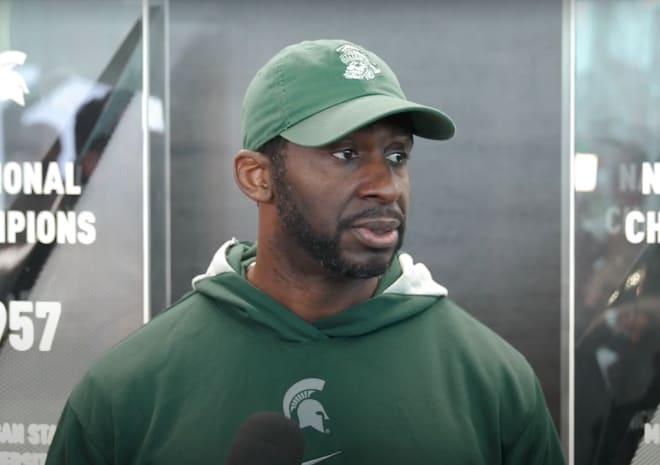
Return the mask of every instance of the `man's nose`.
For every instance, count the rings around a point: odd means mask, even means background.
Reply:
[[[393,167],[381,156],[370,157],[361,168],[361,173],[360,196],[364,198],[372,198],[384,204],[388,204],[396,202],[402,195],[404,188],[404,181],[401,176],[394,172]]]

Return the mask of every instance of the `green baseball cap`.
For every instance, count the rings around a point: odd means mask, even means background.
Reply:
[[[451,138],[455,130],[452,120],[440,110],[412,102],[407,100],[394,73],[386,63],[375,54],[359,46],[345,40],[318,40],[301,42],[284,48],[259,70],[249,85],[244,97],[241,116],[241,126],[243,147],[250,150],[256,150],[269,140],[279,135],[290,141],[300,145],[314,147],[328,144],[359,128],[390,115],[403,113],[410,114],[414,134],[424,138],[442,140]]]

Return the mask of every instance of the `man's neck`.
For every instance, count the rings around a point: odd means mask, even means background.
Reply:
[[[357,279],[330,277],[324,274],[302,273],[292,267],[281,262],[276,265],[274,261],[261,259],[257,252],[257,261],[246,272],[247,281],[282,304],[303,319],[310,322],[339,313],[350,306],[370,298],[374,293],[378,283],[378,277],[366,279]]]

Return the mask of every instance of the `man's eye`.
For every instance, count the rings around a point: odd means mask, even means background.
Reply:
[[[393,163],[398,165],[403,164],[408,160],[408,154],[404,152],[395,152],[387,155],[386,158],[389,162]]]
[[[350,149],[343,149],[330,154],[334,157],[341,160],[349,160],[353,159],[357,157],[357,154],[354,150]]]

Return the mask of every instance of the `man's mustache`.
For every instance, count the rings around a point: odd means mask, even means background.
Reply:
[[[396,209],[389,207],[380,207],[376,206],[361,211],[348,216],[340,220],[338,226],[338,230],[351,228],[354,223],[359,220],[374,218],[383,219],[395,219],[401,224],[397,229],[403,230],[405,227],[405,215]]]

